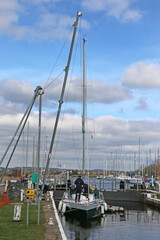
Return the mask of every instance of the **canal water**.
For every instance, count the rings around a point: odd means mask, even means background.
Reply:
[[[116,205],[123,206],[126,210],[122,213],[108,213],[104,215],[104,217],[97,218],[89,221],[79,220],[67,217],[66,216],[60,217],[66,236],[68,240],[160,240],[160,213],[158,210],[142,204],[140,203],[133,203],[115,202],[111,205]]]

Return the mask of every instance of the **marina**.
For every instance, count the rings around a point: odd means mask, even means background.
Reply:
[[[1,124],[1,141],[0,176],[0,239],[17,240],[27,239],[54,240],[160,240],[160,164],[159,141],[159,105],[157,105],[159,94],[155,95],[150,105],[155,104],[155,109],[150,116],[144,113],[149,107],[146,91],[150,88],[154,89],[155,85],[146,84],[146,76],[150,75],[152,67],[159,74],[154,75],[156,85],[160,74],[158,65],[141,62],[130,63],[130,66],[117,65],[111,73],[111,61],[115,62],[111,55],[108,42],[101,44],[107,46],[105,53],[99,42],[92,42],[101,29],[98,20],[93,20],[93,26],[83,17],[81,11],[77,11],[75,22],[68,14],[68,4],[65,18],[59,9],[58,13],[44,11],[51,7],[51,1],[39,1],[42,5],[36,12],[42,10],[43,16],[36,22],[34,27],[41,28],[33,35],[47,39],[47,34],[41,33],[42,29],[50,29],[52,39],[54,35],[59,35],[55,44],[66,36],[65,28],[72,24],[73,29],[68,34],[48,77],[38,69],[40,78],[45,77],[42,88],[36,76],[32,87],[28,84],[29,80],[24,84],[17,80],[1,80],[1,106],[5,102],[8,108],[3,111],[4,117]],[[126,0],[123,12],[119,8],[111,9],[115,6],[106,1],[107,8],[106,17],[109,13],[111,24],[113,16],[117,20],[123,16],[120,24],[128,23],[129,18],[133,20],[137,16],[141,17],[140,13],[133,11]],[[107,69],[105,80],[101,80],[101,74],[94,73],[94,81],[91,76],[87,76],[86,55],[90,60],[94,71],[99,64],[99,69]],[[108,56],[108,60],[99,61],[94,55],[97,48],[102,51],[104,56]],[[48,59],[52,62],[51,55],[57,54],[58,49],[54,48],[54,54],[47,50],[49,56],[41,58],[44,66]],[[87,35],[81,32],[85,29],[95,32],[86,47]],[[144,77],[143,91],[139,90],[143,87],[136,84],[136,80],[140,84],[139,76],[143,73]],[[32,34],[33,28],[29,30],[21,26],[21,31],[25,29],[25,35]],[[15,39],[24,38],[23,34],[19,32]],[[21,1],[17,0],[16,9],[24,9],[18,5]],[[17,15],[13,14],[18,27],[18,10]],[[119,33],[109,41],[118,39]],[[124,73],[118,73],[117,69],[123,69]],[[32,56],[34,60],[33,67],[38,60]],[[82,8],[87,8],[84,0]],[[38,54],[38,46],[33,44]],[[50,49],[52,43],[48,43],[47,48]],[[53,32],[48,25],[50,21]],[[141,116],[136,112],[141,110]],[[140,57],[138,56],[136,61],[140,61]],[[53,69],[55,75],[52,80]],[[124,46],[128,40],[123,41]],[[111,31],[106,36],[110,37]],[[112,30],[116,30],[116,24]],[[23,90],[17,93],[17,89]],[[123,107],[122,101],[126,101]],[[112,79],[110,84],[108,78]],[[59,68],[59,58],[61,63]],[[11,89],[7,87],[11,84]]]
[[[143,240],[152,238],[154,240],[158,240],[160,232],[159,228],[160,220],[160,199],[154,196],[159,193],[155,191],[141,191],[133,192],[121,191],[118,188],[117,191],[104,191],[105,201],[112,206],[117,206],[122,207],[125,211],[118,211],[112,212],[108,211],[103,217],[98,218],[88,221],[77,219],[64,215],[59,215],[63,227],[67,238],[75,240],[103,239],[107,237],[107,239],[111,240],[115,240],[120,239],[120,240],[137,239]],[[97,182],[97,180],[93,179]]]
[[[141,240],[149,240],[152,235],[152,240],[157,240],[160,233],[159,227],[160,221],[160,197],[159,191],[146,189],[130,190],[126,188],[122,190],[118,186],[116,191],[106,191],[108,186],[110,186],[110,180],[104,179],[105,190],[102,191],[107,205],[107,211],[101,216],[91,219],[79,218],[60,213],[58,210],[58,205],[65,190],[51,190],[46,192],[44,198],[42,201],[45,217],[46,232],[44,236],[44,240],[55,239],[60,239],[64,240],[66,239],[79,240],[102,239],[107,235],[109,240],[114,240],[119,239],[121,240],[129,238],[133,240],[137,238]],[[14,191],[12,195],[12,200],[9,202],[5,202],[5,204],[13,204],[13,198],[14,196],[18,197],[19,193]],[[96,183],[96,186],[100,186],[99,183],[100,180],[96,178],[91,178],[93,183]],[[6,190],[5,185],[1,188],[1,194]],[[12,187],[16,186],[16,181],[12,181]],[[29,216],[29,226],[32,224]],[[22,198],[22,209],[24,203]]]

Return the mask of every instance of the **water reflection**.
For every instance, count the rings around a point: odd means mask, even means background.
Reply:
[[[98,228],[101,227],[103,228],[105,225],[105,218],[97,218],[89,221],[87,220],[80,220],[74,219],[68,216],[65,216],[61,217],[62,224],[66,233],[67,237],[67,239],[82,240],[94,239],[90,237],[93,235],[93,230]]]
[[[95,219],[88,221],[74,219],[70,217],[63,216],[61,219],[68,240],[98,240],[96,239],[103,240],[136,240],[134,239],[141,240],[160,240],[160,212],[154,209],[144,206],[140,209],[140,205],[132,204],[132,207],[128,205],[126,208],[124,213],[107,214],[103,217]]]

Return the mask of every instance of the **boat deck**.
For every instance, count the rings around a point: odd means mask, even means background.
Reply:
[[[76,209],[88,211],[92,209],[97,207],[97,206],[99,207],[103,202],[103,200],[101,201],[96,202],[98,201],[96,201],[90,202],[86,200],[86,201],[75,202],[75,200],[72,200],[67,199],[63,200],[63,204],[64,202],[68,208],[76,208]]]

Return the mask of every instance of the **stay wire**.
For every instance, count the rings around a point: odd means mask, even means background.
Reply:
[[[68,100],[69,93],[71,80],[72,80],[74,65],[75,65],[75,61],[78,45],[78,40],[79,38],[78,36],[75,49],[75,53],[73,59],[73,64],[70,77],[69,84],[69,86],[66,96],[64,103],[65,102],[64,110],[62,116],[61,120],[62,119],[59,129],[59,130],[57,134],[57,140],[56,142],[54,154],[53,153],[52,159],[54,162],[57,150],[60,137],[62,128],[62,126],[64,119],[64,115],[66,111],[66,107]],[[76,32],[80,32],[81,25],[79,23],[79,31]],[[80,21],[81,23],[81,20]],[[78,35],[79,36],[79,33]]]
[[[73,148],[74,146],[75,155],[77,156],[77,160],[78,168],[81,169],[81,163],[80,165],[81,159],[81,155],[75,143],[78,138],[74,135],[75,119],[75,112],[73,115],[73,121],[72,134]],[[78,45],[78,41],[79,39],[79,44],[80,48],[79,52],[80,60],[80,73],[82,69],[82,45],[81,38],[82,40],[81,25],[81,20],[80,18],[79,29],[79,35],[78,35],[79,37],[77,41],[76,53],[77,51]],[[82,81],[82,76],[83,75],[79,74],[80,82]],[[77,94],[77,91],[75,91],[76,93],[75,100],[75,105],[76,103],[76,99],[79,100],[76,98]],[[81,102],[82,100],[82,92],[81,94]],[[79,111],[81,111],[80,108]],[[78,91],[79,93],[79,90]]]
[[[57,81],[57,79],[60,74],[50,83],[47,85],[47,84],[50,79],[52,74],[59,59],[66,44],[68,40],[72,30],[71,28],[65,40],[63,45],[57,58],[53,66],[49,75],[43,88],[45,91],[46,87],[47,89],[49,85],[50,86],[56,79]]]
[[[79,30],[78,34],[79,32],[77,39],[75,50],[75,54],[73,60],[73,64],[71,72],[71,78],[70,76],[69,86],[66,99],[66,103],[68,100],[68,99],[70,88],[73,75],[73,74],[75,63],[76,58],[78,50],[78,43],[80,46],[80,50],[81,48],[81,18],[80,21],[79,26]],[[74,145],[76,155],[77,155],[78,160],[77,162],[79,170],[80,168],[80,154],[77,153],[76,148],[75,139],[73,133],[73,127],[72,129],[72,135],[73,147]],[[80,64],[81,62],[81,50],[80,52]],[[73,121],[74,123],[74,118]]]
[[[54,64],[52,69],[46,82],[43,88],[45,90],[51,85],[61,76],[64,71],[63,69],[59,74],[58,74],[56,78],[55,78],[47,85],[48,82],[50,78],[57,63],[59,59],[66,44],[67,40],[68,40],[72,30],[71,28],[64,43],[58,56],[55,62],[55,64]],[[56,150],[54,151],[54,155],[52,157],[53,161],[55,158]],[[57,141],[55,149],[58,149],[57,148],[58,142],[58,141]],[[51,168],[51,164],[52,164],[51,162],[50,166]],[[59,136],[58,139],[59,140]]]
[[[61,76],[64,71],[63,69],[57,76],[57,77],[52,80],[45,88],[44,86],[44,90],[46,90],[49,86],[53,84],[53,82],[54,82]]]

